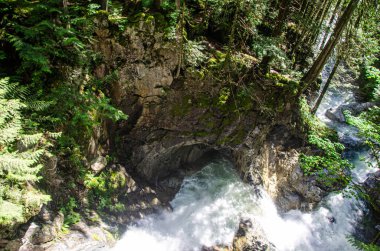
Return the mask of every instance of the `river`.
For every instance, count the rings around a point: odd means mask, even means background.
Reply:
[[[229,161],[224,159],[215,159],[193,175],[185,178],[180,190],[171,202],[173,211],[149,216],[141,220],[135,225],[129,227],[122,238],[112,250],[117,251],[174,251],[201,250],[202,246],[230,245],[241,218],[251,218],[260,224],[269,241],[280,251],[316,251],[355,250],[350,244],[347,238],[354,232],[355,226],[362,217],[366,209],[362,203],[353,197],[343,196],[343,193],[332,193],[322,200],[316,209],[308,214],[295,209],[284,214],[279,214],[274,203],[262,188],[258,188],[260,192],[247,184],[243,183]],[[316,115],[329,126],[335,128],[342,137],[346,135],[352,140],[357,140],[355,128],[339,123],[331,121],[324,115],[324,111],[329,108],[352,102],[354,98],[351,89],[344,87],[332,89],[328,91]],[[345,156],[356,166],[352,171],[353,181],[360,182],[365,180],[368,173],[375,172],[374,168],[369,167],[362,158],[368,158],[368,154],[364,148],[357,148],[346,151]]]

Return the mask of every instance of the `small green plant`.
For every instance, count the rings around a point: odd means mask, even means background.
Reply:
[[[207,60],[207,56],[204,51],[205,51],[205,46],[195,41],[188,40],[185,44],[184,46],[185,54],[185,60],[188,66],[196,68],[202,66]]]
[[[353,116],[349,111],[345,111],[344,113],[347,123],[351,124],[359,129],[359,134],[365,139],[365,143],[371,148],[372,157],[376,160],[377,166],[380,166],[380,124],[379,126],[380,120],[380,107],[373,107],[367,111],[362,113],[358,116]],[[367,163],[370,164],[372,163]]]
[[[351,245],[359,250],[364,251],[380,251],[380,247],[375,244],[370,244],[362,242],[358,240],[353,237],[348,237],[348,241],[352,244]]]
[[[373,66],[365,66],[363,70],[363,82],[364,82],[361,86],[362,93],[363,93],[366,99],[373,101],[380,100],[380,70]]]
[[[346,170],[353,167],[352,166],[347,159],[343,159],[341,155],[344,149],[343,145],[336,142],[336,135],[322,123],[315,116],[310,113],[309,108],[305,99],[301,99],[300,104],[300,113],[302,122],[308,136],[308,143],[317,150],[311,155],[301,154],[300,159],[300,164],[301,168],[306,175],[313,175],[317,176],[317,180],[323,185],[329,188],[335,189],[334,188],[348,185],[351,178],[346,172]]]
[[[78,223],[80,221],[81,217],[80,214],[75,210],[78,210],[78,205],[76,199],[72,197],[71,196],[65,206],[60,209],[60,210],[64,215],[64,223],[62,227],[63,232],[67,232],[67,231],[71,225]]]
[[[84,180],[84,184],[89,191],[90,203],[97,208],[103,210],[107,210],[111,212],[119,212],[125,210],[124,205],[117,201],[120,194],[120,190],[125,186],[126,182],[125,176],[120,172],[115,171],[111,170],[107,170],[96,176],[91,173],[87,173]]]
[[[218,105],[221,106],[225,105],[228,100],[231,94],[230,91],[231,90],[227,87],[223,87],[220,91],[218,101]]]

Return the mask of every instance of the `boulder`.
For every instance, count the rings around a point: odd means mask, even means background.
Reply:
[[[202,251],[275,251],[275,246],[269,242],[265,235],[263,230],[257,222],[252,219],[241,219],[239,224],[239,228],[235,234],[232,245],[230,246],[224,246],[218,245],[210,247],[205,247],[207,246],[202,247]]]
[[[377,171],[377,172],[370,174],[363,184],[363,187],[364,189],[371,199],[372,205],[379,215],[380,213],[380,171]]]
[[[107,164],[107,160],[106,158],[102,156],[99,156],[91,162],[91,166],[90,166],[92,170],[96,173],[98,173],[102,171],[106,166]]]
[[[344,111],[348,111],[352,113],[350,114],[356,115],[360,114],[360,113],[380,104],[377,102],[366,102],[364,103],[354,103],[342,105],[338,107],[328,109],[325,114],[326,116],[327,117],[333,121],[340,122],[345,122],[345,120]]]
[[[276,250],[273,244],[269,242],[264,233],[263,230],[258,223],[251,219],[242,219],[239,224],[239,227],[237,231],[233,240],[232,251],[261,251]]]

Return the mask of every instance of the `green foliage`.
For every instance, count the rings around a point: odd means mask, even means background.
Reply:
[[[362,92],[367,100],[374,101],[380,101],[380,70],[372,66],[365,66],[363,70],[363,82],[364,82],[361,86],[361,88]]]
[[[274,73],[268,73],[267,75],[266,73],[266,78],[276,81],[276,86],[284,89],[288,91],[293,95],[295,95],[298,93],[299,89],[299,82],[292,80],[291,79],[280,74]]]
[[[218,100],[218,105],[222,106],[225,105],[231,94],[231,92],[229,88],[225,87],[221,89],[220,92]]]
[[[303,171],[306,175],[317,175],[319,181],[325,186],[330,188],[334,188],[341,185],[346,186],[350,180],[350,176],[344,172],[347,168],[352,167],[348,160],[342,159],[341,154],[345,147],[342,144],[333,142],[326,138],[322,138],[314,134],[309,134],[308,143],[312,145],[322,151],[321,155],[309,155],[302,154],[300,160],[301,167]]]
[[[111,170],[107,170],[96,176],[90,172],[85,175],[84,184],[89,191],[89,195],[90,201],[94,207],[103,210],[107,210],[110,212],[119,212],[125,209],[123,204],[118,201],[119,197],[123,195],[122,188],[125,187],[126,181],[124,174],[121,172]]]
[[[192,67],[196,68],[201,66],[206,62],[208,58],[204,51],[205,51],[206,48],[201,43],[194,41],[189,40],[185,43],[184,47],[184,51],[186,56],[185,58],[186,64]]]
[[[338,140],[336,132],[330,129],[321,121],[314,115],[310,113],[310,109],[306,99],[305,98],[301,98],[299,102],[299,109],[302,126],[306,134],[307,133],[311,132],[314,134],[322,138],[328,138],[333,141],[334,141]]]
[[[329,188],[334,188],[348,185],[350,179],[350,175],[346,174],[346,170],[352,167],[348,160],[342,158],[341,154],[344,149],[342,144],[334,142],[336,138],[334,134],[321,122],[315,116],[310,113],[309,108],[305,99],[300,99],[300,115],[308,136],[308,143],[315,148],[319,150],[312,155],[301,154],[300,163],[301,168],[306,175],[313,175],[317,176],[317,180],[323,185]]]
[[[349,237],[348,240],[351,244],[354,247],[359,250],[364,251],[379,251],[380,249],[380,247],[375,244],[368,244],[360,241],[352,237]]]
[[[63,176],[67,181],[62,188],[71,191],[81,179],[86,171],[85,151],[87,142],[94,132],[95,128],[100,126],[103,121],[108,120],[115,121],[128,118],[125,114],[111,105],[110,99],[102,93],[110,79],[98,80],[89,74],[93,69],[93,65],[100,60],[91,47],[95,24],[100,19],[108,18],[108,14],[100,11],[97,4],[78,1],[71,2],[65,9],[61,7],[62,2],[57,0],[37,1],[16,0],[1,2],[0,19],[0,76],[11,76],[11,79],[22,80],[22,85],[15,84],[7,79],[0,79],[0,228],[15,226],[26,221],[38,212],[42,204],[50,199],[38,189],[38,184],[45,183],[39,172],[53,152],[66,161],[61,163]],[[79,217],[71,199],[64,210],[67,225],[75,223]],[[4,235],[0,230],[0,239]],[[116,6],[110,6],[114,11]],[[112,17],[117,16],[116,11]]]
[[[27,134],[26,128],[24,128],[24,117],[21,112],[27,106],[21,100],[13,96],[11,92],[17,85],[9,83],[9,78],[0,79],[0,226],[2,227],[25,222],[32,216],[38,213],[40,206],[49,200],[49,196],[47,196],[35,189],[33,184],[41,178],[37,175],[43,166],[42,157],[47,154],[47,148],[46,140],[42,133]]]
[[[264,58],[262,57],[267,56],[273,58],[273,65],[277,67],[276,68],[284,70],[290,65],[290,62],[285,53],[278,45],[280,42],[278,38],[269,37],[261,35],[257,35],[254,39],[251,46],[252,51],[254,51],[256,56],[260,58]]]
[[[375,107],[370,109],[366,112],[361,113],[360,115],[356,117],[351,115],[349,111],[345,111],[344,114],[346,118],[346,122],[358,128],[360,136],[364,138],[366,144],[370,147],[372,154],[376,161],[378,166],[380,166],[380,107]]]
[[[72,197],[71,196],[65,206],[60,209],[60,210],[64,215],[64,221],[63,230],[66,231],[72,225],[80,221],[81,217],[79,213],[76,211],[79,209],[79,205],[77,203],[76,199]]]
[[[221,36],[224,42],[232,42],[235,46],[235,48],[244,48],[257,34],[256,26],[261,22],[265,14],[267,7],[267,1],[245,0],[246,1],[220,0],[211,0],[207,2],[207,10],[209,17],[209,28],[215,33]]]

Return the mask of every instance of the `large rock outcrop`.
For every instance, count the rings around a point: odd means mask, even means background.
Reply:
[[[179,66],[179,48],[176,42],[165,39],[164,34],[152,21],[142,20],[124,31],[118,41],[112,36],[107,22],[99,21],[97,30],[98,38],[95,48],[103,55],[104,61],[95,71],[99,78],[104,78],[107,74],[114,73],[119,77],[111,83],[110,93],[115,104],[129,115],[129,120],[116,126],[111,126],[109,132],[110,138],[118,138],[118,142],[114,142],[114,149],[122,159],[128,162],[129,171],[135,172],[154,186],[166,187],[171,176],[181,176],[180,171],[193,166],[198,159],[215,151],[221,151],[232,158],[243,179],[254,184],[263,183],[282,210],[299,209],[309,209],[322,198],[322,191],[309,179],[304,177],[298,165],[298,158],[302,140],[296,136],[294,125],[296,104],[294,98],[268,80],[247,77],[247,81],[263,82],[254,87],[255,94],[249,104],[239,108],[235,106],[238,101],[230,97],[222,106],[218,100],[226,84],[211,75],[201,76],[195,72],[186,70],[177,78],[174,78]],[[253,68],[254,60],[248,61],[248,66]],[[178,189],[180,182],[175,182]]]

